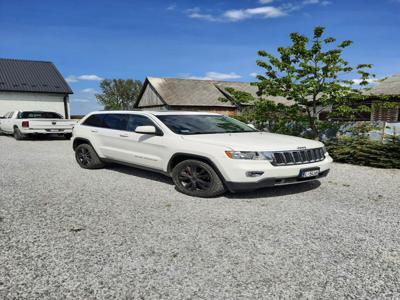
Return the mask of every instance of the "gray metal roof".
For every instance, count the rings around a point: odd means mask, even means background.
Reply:
[[[209,80],[177,79],[179,78],[169,78],[147,77],[142,92],[145,89],[147,84],[151,84],[151,85],[166,104],[172,106],[203,106],[226,107],[236,107],[229,102],[223,102],[218,99],[223,98],[228,99],[229,93],[226,88],[230,87],[240,91],[248,92],[255,97],[258,89],[257,87],[245,82],[232,82]],[[288,105],[293,104],[283,97],[268,97],[270,100]],[[141,95],[138,99],[137,106],[139,106]]]
[[[374,95],[398,96],[400,95],[400,74],[396,74],[383,80],[375,86],[369,90],[368,90],[367,94]]]
[[[0,59],[0,91],[36,92],[50,93],[69,94],[73,93],[71,89],[63,77],[56,68],[52,62],[42,61],[19,60],[15,59]]]

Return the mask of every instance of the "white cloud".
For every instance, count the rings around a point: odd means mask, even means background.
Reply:
[[[280,5],[270,5],[251,8],[235,9],[226,10],[220,14],[210,13],[209,12],[205,13],[198,7],[196,7],[185,10],[185,12],[189,18],[198,19],[214,22],[236,22],[257,17],[267,19],[287,16],[291,12],[297,11],[309,5],[315,5],[326,6],[332,3],[331,1],[325,0],[303,0],[296,2],[276,2]],[[273,0],[257,0],[261,4],[269,4],[275,1]]]
[[[375,84],[380,80],[376,78],[368,78],[370,79],[366,79],[365,81],[370,84]],[[354,79],[352,80],[353,84],[358,85],[362,82],[364,81],[361,79]]]
[[[104,79],[96,75],[82,75],[77,78],[80,80],[96,81],[100,81]]]
[[[74,98],[70,100],[73,102],[80,103],[87,103],[91,101],[90,99],[78,98]]]
[[[248,19],[253,17],[272,18],[281,17],[287,14],[281,9],[277,7],[269,6],[263,6],[261,7],[250,8],[244,9],[234,9],[226,11],[220,15],[214,15],[207,13],[202,13],[198,7],[192,8],[185,11],[189,18],[198,19],[214,22],[234,22],[243,20]]]
[[[166,10],[171,11],[175,10],[177,6],[174,2],[173,4],[170,4],[166,9]]]
[[[327,6],[333,3],[330,1],[323,1],[319,3],[323,6]]]
[[[222,80],[220,81],[227,80],[238,79],[243,77],[233,72],[229,73],[209,72],[208,72],[204,75],[206,76],[198,76],[186,75],[182,76],[187,79],[207,80]]]
[[[84,93],[88,93],[93,94],[98,92],[94,89],[92,88],[91,88],[87,88],[80,91]]]
[[[305,5],[314,5],[319,4],[323,6],[327,6],[327,5],[331,4],[331,2],[326,0],[303,0],[302,4]]]
[[[253,72],[249,74],[249,76],[254,77],[256,77],[258,74],[255,72]]]
[[[74,83],[80,81],[99,81],[103,80],[103,78],[93,74],[89,75],[86,74],[78,76],[72,75],[71,75],[65,78],[65,80],[69,83]]]
[[[225,12],[224,16],[233,21],[238,21],[244,19],[250,18],[254,16],[260,16],[264,18],[272,18],[281,17],[286,15],[286,13],[279,8],[270,6],[263,6],[265,7],[260,7],[248,9],[236,10],[232,10]]]
[[[189,18],[197,19],[201,19],[214,22],[217,21],[219,21],[219,19],[209,14],[203,14],[195,12],[189,14]]]
[[[69,76],[65,78],[66,82],[71,83],[79,82],[78,81],[78,79],[74,76]]]

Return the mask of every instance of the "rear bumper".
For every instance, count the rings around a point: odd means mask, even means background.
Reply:
[[[70,128],[65,128],[67,129],[60,128],[62,129],[22,129],[20,130],[22,134],[65,134],[72,133],[72,129]]]
[[[327,176],[330,170],[328,169],[321,172],[318,176],[305,179],[302,179],[298,177],[276,178],[267,178],[254,182],[225,182],[226,187],[230,192],[234,192],[247,191],[259,189],[267,187],[270,187],[282,185],[286,185],[302,183],[310,181],[314,181]]]

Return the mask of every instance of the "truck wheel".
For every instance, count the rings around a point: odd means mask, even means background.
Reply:
[[[67,133],[65,134],[64,135],[65,139],[70,140],[72,138],[72,134],[71,133]]]
[[[23,140],[24,136],[21,132],[18,127],[15,127],[14,130],[13,135],[16,140]]]
[[[178,191],[191,196],[202,197],[207,198],[222,195],[226,190],[220,178],[213,168],[207,163],[197,160],[185,160],[175,166],[172,172],[172,178]]]
[[[91,145],[87,144],[80,144],[75,150],[75,156],[76,160],[80,166],[81,167],[87,169],[98,169],[104,167],[104,163],[102,162],[97,154]]]

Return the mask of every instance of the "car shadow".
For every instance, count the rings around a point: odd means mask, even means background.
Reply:
[[[246,199],[267,198],[283,196],[297,194],[302,193],[316,189],[320,187],[321,182],[317,180],[307,182],[290,185],[271,187],[255,190],[232,193],[228,192],[223,196],[229,199]],[[155,172],[132,167],[117,164],[113,164],[109,163],[111,164],[107,164],[106,169],[128,175],[136,176],[147,179],[153,180],[165,184],[174,185],[174,184],[171,178],[165,175]]]
[[[67,140],[64,136],[50,135],[30,135],[32,136],[27,136],[22,139],[21,142],[26,141],[58,141],[63,140],[63,141]],[[11,139],[15,139],[13,136],[13,135],[4,134],[0,135]]]
[[[256,190],[246,191],[234,193],[230,193],[226,194],[226,197],[232,199],[246,199],[265,198],[269,198],[283,196],[292,195],[307,192],[319,188],[322,183],[318,180],[313,180],[315,181],[310,181],[296,184],[271,187],[264,188]]]
[[[132,167],[116,164],[111,163],[107,163],[106,168],[106,169],[128,175],[136,176],[139,177],[152,180],[171,185],[174,185],[172,179],[169,177],[160,173],[155,172],[142,169],[138,168]]]

